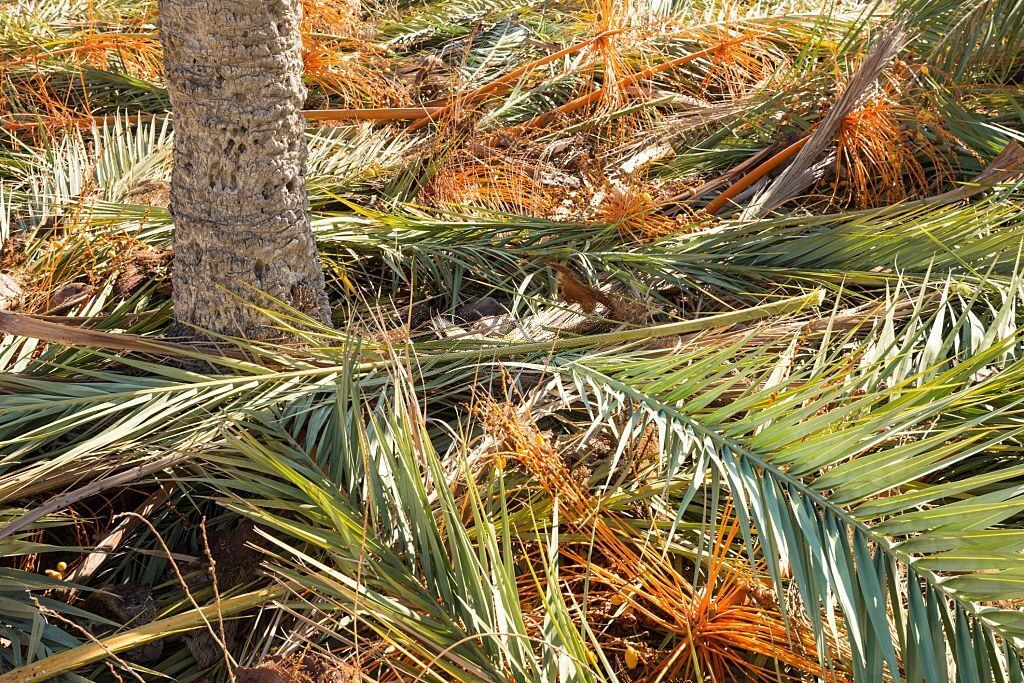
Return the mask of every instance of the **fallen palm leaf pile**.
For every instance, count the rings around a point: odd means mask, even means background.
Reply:
[[[0,8],[0,680],[471,681],[1024,681],[1019,651],[1024,641],[1024,330],[1022,326],[1024,5],[1015,0],[673,1],[399,0],[395,3],[306,0],[303,30],[310,209],[335,312],[332,329],[293,313],[269,312],[289,341],[195,343],[170,336],[171,217],[167,206],[174,124],[161,78],[154,0],[11,1]]]

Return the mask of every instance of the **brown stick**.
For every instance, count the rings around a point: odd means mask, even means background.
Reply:
[[[104,314],[93,316],[72,316],[37,314],[26,314],[31,318],[47,322],[64,325],[90,327],[105,321],[111,318],[111,314]],[[161,312],[158,308],[121,316],[119,327],[131,326],[141,321],[154,316]]]
[[[791,158],[807,143],[811,136],[807,135],[777,153],[743,176],[712,200],[705,208],[708,213],[714,214],[720,211],[726,206],[727,202],[749,187],[754,183]]]
[[[125,351],[163,355],[194,356],[197,351],[185,345],[166,342],[156,342],[136,335],[123,333],[115,334],[102,331],[70,326],[38,319],[26,315],[4,312],[0,312],[0,333],[26,337],[73,346],[89,346],[119,351]]]
[[[84,127],[103,123],[106,119],[118,118],[112,115],[96,116],[89,116],[73,118],[53,117],[48,118],[42,115],[37,115],[35,121],[11,121],[0,124],[4,130],[21,130],[35,128],[49,122],[53,122],[64,125],[72,125]],[[155,119],[158,115],[145,113],[138,113],[127,116],[131,122],[139,123],[150,122]]]

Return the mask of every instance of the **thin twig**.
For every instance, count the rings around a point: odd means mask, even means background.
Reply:
[[[116,515],[114,519],[125,517],[134,517],[147,526],[162,548],[189,602],[200,615],[211,636],[222,650],[229,665],[229,674],[232,670],[231,666],[238,666],[232,657],[225,644],[218,636],[209,620],[192,594],[189,587],[182,574],[173,555],[160,534],[149,520],[133,512],[127,512]],[[220,619],[222,612],[222,603],[218,600],[213,611]]]
[[[205,555],[209,564],[215,604],[217,608],[218,627],[220,632],[221,642],[226,643],[227,639],[224,627],[223,617],[221,611],[221,601],[217,578],[216,567],[216,562],[212,555],[209,544],[206,529],[206,518],[204,515],[199,523],[200,534]],[[226,649],[224,651],[226,656],[225,660],[228,671],[228,675],[232,682],[236,681],[231,659]]]

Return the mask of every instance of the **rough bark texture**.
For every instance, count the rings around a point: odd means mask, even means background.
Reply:
[[[174,114],[174,167],[171,186],[171,211],[175,222],[173,281],[174,312],[178,322],[219,333],[258,338],[275,335],[267,319],[244,302],[272,305],[259,291],[293,306],[326,323],[331,317],[309,221],[305,180],[306,156],[301,110],[303,98],[299,0],[159,0],[159,24],[166,78]]]

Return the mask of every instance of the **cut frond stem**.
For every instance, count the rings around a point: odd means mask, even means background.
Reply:
[[[38,339],[43,341],[71,346],[102,348],[115,351],[133,352],[165,356],[180,356],[203,360],[210,360],[218,355],[224,359],[243,360],[247,359],[231,351],[206,348],[200,351],[188,345],[163,341],[154,341],[137,335],[125,333],[114,333],[62,324],[27,315],[0,311],[0,332],[16,336]]]
[[[716,198],[709,202],[705,209],[710,214],[716,214],[726,206],[728,202],[762,178],[792,158],[810,139],[809,134],[786,147],[747,173],[721,193]]]
[[[190,454],[174,454],[146,464],[138,466],[112,476],[96,480],[71,492],[55,496],[45,503],[34,508],[29,512],[17,518],[0,528],[0,539],[6,538],[49,514],[65,508],[75,502],[109,489],[126,485],[155,472],[172,467],[190,458]]]
[[[776,316],[796,313],[809,306],[819,306],[824,299],[825,290],[815,289],[809,293],[739,310],[693,319],[659,325],[557,339],[550,341],[512,344],[457,351],[450,351],[427,355],[431,348],[429,343],[411,346],[411,351],[420,353],[420,363],[436,363],[481,360],[563,351],[574,349],[647,341],[721,328]],[[282,379],[323,375],[338,371],[336,366],[327,364],[321,367],[264,374],[263,379]],[[65,340],[61,342],[71,346],[94,346],[107,347],[119,337],[124,336],[140,339],[134,336],[89,331],[94,337],[88,339]],[[362,362],[353,367],[354,372],[366,372],[394,366],[397,360],[391,359]],[[203,386],[214,386],[249,380],[245,377],[227,376],[208,380],[199,384]],[[136,350],[146,352],[161,349],[161,345],[150,341],[151,346]],[[188,355],[203,359],[212,360],[209,356],[190,351]]]

